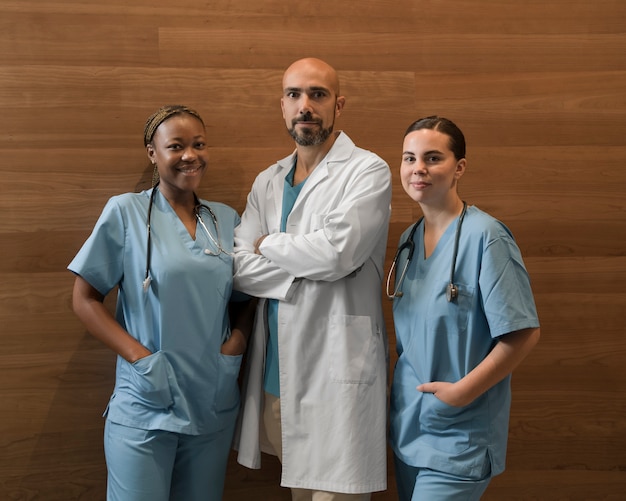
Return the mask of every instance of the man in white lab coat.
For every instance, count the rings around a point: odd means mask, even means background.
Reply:
[[[235,234],[235,288],[260,298],[255,327],[248,349],[242,401],[235,443],[240,464],[260,469],[261,451],[277,455],[282,463],[281,485],[291,488],[293,500],[369,500],[372,492],[386,490],[386,428],[387,340],[381,304],[381,284],[391,202],[391,176],[388,166],[379,156],[357,147],[345,133],[332,130],[345,105],[336,71],[320,59],[306,58],[294,62],[284,73],[281,106],[287,128],[297,145],[293,153],[262,172],[256,179],[247,200],[247,206]]]

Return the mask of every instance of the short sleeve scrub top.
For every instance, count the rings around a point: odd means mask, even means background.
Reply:
[[[82,277],[104,296],[118,286],[116,320],[153,354],[131,364],[121,357],[117,358],[115,387],[105,414],[109,420],[119,424],[149,430],[162,430],[194,435],[207,434],[224,429],[234,421],[239,405],[237,378],[242,357],[221,355],[220,346],[230,334],[227,306],[232,292],[233,259],[230,254],[209,255],[204,249],[217,253],[216,246],[198,224],[195,241],[161,193],[155,194],[151,217],[151,256],[150,263],[151,283],[145,292],[142,283],[146,274],[147,238],[147,215],[151,190],[138,193],[129,193],[113,197],[107,203],[91,234],[67,269]],[[240,222],[235,210],[223,204],[201,201],[211,207],[217,218],[220,244],[227,252],[232,253],[235,226]],[[216,230],[208,211],[204,208],[201,214],[210,231]]]
[[[402,285],[403,297],[395,298],[393,308],[398,357],[393,377],[390,414],[390,444],[396,456],[407,465],[440,471],[476,479],[484,472],[485,461],[490,461],[492,476],[504,471],[511,395],[509,376],[465,407],[452,407],[439,400],[434,394],[418,392],[416,388],[419,384],[436,381],[456,382],[478,365],[495,345],[499,336],[521,329],[538,327],[539,323],[528,276],[519,250],[509,230],[501,223],[475,207],[470,206],[461,227],[454,279],[459,291],[456,301],[448,302],[445,292],[449,282],[457,220],[449,226],[432,254],[425,260],[422,222],[414,235],[415,252]],[[407,253],[403,252],[397,266],[400,271],[404,268]],[[402,235],[401,242],[406,242],[410,228]]]

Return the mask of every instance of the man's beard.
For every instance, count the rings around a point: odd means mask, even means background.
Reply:
[[[297,133],[295,127],[299,120],[298,121],[294,121],[292,127],[288,129],[288,132],[298,145],[303,146],[316,146],[324,143],[333,132],[333,123],[327,128],[322,128],[320,122],[318,122],[319,127],[307,128],[303,129],[300,134]],[[312,121],[311,117],[308,114],[303,117],[302,121]]]

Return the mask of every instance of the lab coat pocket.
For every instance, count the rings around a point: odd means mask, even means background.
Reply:
[[[171,383],[174,379],[174,375],[173,370],[167,358],[163,352],[159,351],[128,365],[129,369],[127,376],[120,381],[119,390],[130,394],[143,406],[155,409],[166,409],[172,406],[174,402],[171,387]]]
[[[330,375],[332,381],[341,383],[372,384],[376,376],[376,345],[378,341],[372,327],[372,318],[364,316],[336,315],[329,318],[329,326],[331,358]]]
[[[238,383],[238,377],[243,355],[225,355],[220,353],[218,356],[218,364],[217,385],[215,397],[215,408],[218,413],[232,411],[238,407],[240,399]]]

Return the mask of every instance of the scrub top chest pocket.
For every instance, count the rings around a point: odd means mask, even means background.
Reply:
[[[474,294],[474,288],[468,285],[461,283],[455,283],[457,294],[453,301],[448,301],[447,296],[449,281],[440,281],[435,289],[437,293],[433,295],[428,309],[429,313],[427,316],[427,330],[430,332],[441,332],[442,330],[451,336],[460,336],[466,333],[468,328],[468,321]]]

